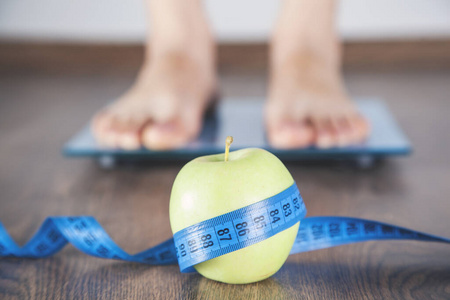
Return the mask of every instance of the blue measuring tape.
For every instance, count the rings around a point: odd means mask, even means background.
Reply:
[[[69,243],[86,254],[98,257],[154,265],[165,265],[178,263],[182,272],[189,272],[194,270],[192,266],[199,263],[254,244],[270,237],[294,225],[301,220],[300,227],[290,254],[305,252],[347,244],[372,240],[411,240],[450,243],[450,239],[432,235],[384,223],[356,218],[327,216],[305,218],[306,208],[295,184],[275,196],[231,212],[199,223],[175,233],[174,237],[154,247],[133,255],[128,254],[119,247],[93,217],[87,216],[67,217],[48,217],[30,240],[20,248],[10,236],[4,226],[0,222],[0,257],[41,258],[50,256],[56,253]]]
[[[276,234],[289,228],[297,223],[305,217],[306,213],[306,207],[295,183],[290,187],[278,194],[266,199],[234,211],[204,221],[188,227],[175,233],[174,240],[179,264],[181,272],[189,272],[194,270],[191,267],[197,264],[214,258],[249,246],[264,240]]]

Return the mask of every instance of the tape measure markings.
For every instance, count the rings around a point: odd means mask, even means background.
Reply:
[[[332,247],[341,245],[374,240],[411,240],[450,243],[450,239],[420,232],[401,227],[379,222],[356,218],[329,216],[320,216],[318,217],[308,217],[303,220],[299,229],[291,254],[299,253]]]
[[[302,219],[291,253],[292,254],[371,240],[415,240],[420,241],[450,243],[450,239],[420,232],[401,227],[375,221],[346,217],[325,216],[304,218],[306,209],[295,182],[291,187],[274,196],[248,206],[188,227],[176,233],[173,238],[151,248],[133,255],[128,254],[119,247],[93,217],[86,216],[70,217],[48,217],[29,241],[22,247],[17,246],[0,221],[0,257],[10,257],[41,258],[55,254],[69,242],[83,253],[96,257],[156,265],[177,264],[177,258],[182,272],[195,271],[192,266],[198,263],[235,251],[262,241],[294,225]]]
[[[295,183],[285,190],[278,194],[266,199],[234,211],[203,221],[179,231],[174,234],[174,240],[181,272],[186,272],[191,271],[190,267],[201,262],[247,247],[266,239],[294,225],[302,219],[306,214],[306,208]]]
[[[19,247],[11,238],[1,223],[0,224],[0,257],[10,256],[17,257],[40,258],[49,256],[59,251],[69,242],[80,251],[92,256],[158,265],[165,264],[173,264],[177,262],[172,238],[154,247],[134,255],[130,255],[121,249],[108,235],[100,225],[93,217],[85,216],[79,217],[51,217],[47,218],[39,229],[31,239],[23,247]]]

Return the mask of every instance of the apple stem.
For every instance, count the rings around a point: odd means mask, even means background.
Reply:
[[[230,146],[233,141],[233,137],[231,136],[227,136],[226,140],[225,155],[225,162],[229,161],[228,160]]]

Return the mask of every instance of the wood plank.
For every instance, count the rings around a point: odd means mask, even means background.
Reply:
[[[144,51],[142,45],[68,44],[36,43],[23,43],[3,41],[0,45],[0,71],[15,72],[19,70],[34,72],[61,73],[112,73],[135,72],[141,66]],[[450,40],[443,40],[391,41],[379,42],[350,42],[343,45],[343,61],[345,70],[417,70],[424,69],[433,70],[450,69]],[[220,44],[218,48],[218,69],[223,72],[232,71],[249,71],[258,72],[267,70],[268,48],[266,44]]]
[[[60,153],[61,145],[104,104],[124,91],[134,79],[132,74],[53,74],[17,71],[0,75],[0,219],[15,239],[23,244],[48,215],[94,215],[119,245],[129,252],[138,252],[171,237],[168,214],[169,197],[173,180],[184,163],[131,164],[109,171],[100,169],[92,161],[63,158]],[[19,259],[0,259],[0,299],[302,299],[448,299],[450,278],[450,246],[430,243],[387,241],[350,245],[291,256],[281,270],[270,279],[250,285],[226,285],[195,275],[180,274],[177,266],[155,267],[110,261],[89,257],[69,246],[53,257],[39,260]],[[351,95],[376,95],[384,97],[415,146],[415,154],[409,158],[388,160],[371,170],[359,170],[345,164],[287,164],[302,193],[310,215],[343,215],[374,219],[449,237],[450,189],[449,148],[450,72],[446,71],[385,72],[350,72],[345,75]],[[264,74],[222,73],[224,93],[229,96],[245,95],[259,97],[265,94]]]

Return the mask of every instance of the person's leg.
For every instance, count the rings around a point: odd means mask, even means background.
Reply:
[[[340,47],[334,24],[334,19],[336,0],[283,0],[280,15],[275,28],[271,46],[271,75],[268,100],[266,104],[265,117],[269,142],[274,146],[280,148],[295,148],[313,145],[323,148],[335,146],[343,146],[363,140],[369,133],[368,124],[358,112],[346,93],[342,79]]]
[[[142,145],[148,148],[157,150],[179,148],[197,136],[201,129],[202,117],[216,89],[215,58],[215,51],[212,38],[200,0],[146,0],[147,8],[151,26],[151,36],[148,40],[146,47],[145,61],[133,86],[120,98],[114,103],[96,115],[92,122],[92,128],[95,136],[100,143],[107,146],[128,149],[136,149]]]

